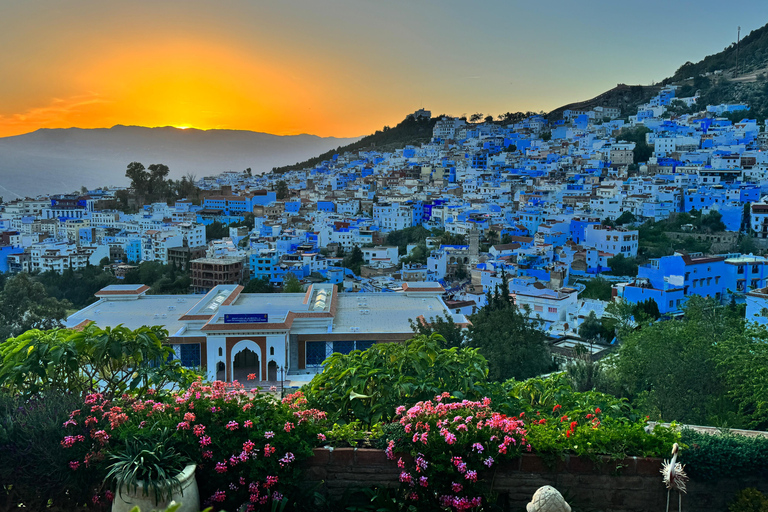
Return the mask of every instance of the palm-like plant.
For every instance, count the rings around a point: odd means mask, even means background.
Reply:
[[[165,427],[158,436],[153,438],[136,438],[127,440],[124,449],[110,455],[111,464],[106,479],[114,482],[121,497],[123,490],[136,493],[141,483],[143,496],[149,496],[150,489],[154,494],[156,504],[171,500],[174,491],[182,491],[180,482],[177,476],[191,461],[189,457],[175,448],[169,440],[169,431]]]

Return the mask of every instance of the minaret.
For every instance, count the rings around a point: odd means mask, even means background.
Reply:
[[[469,233],[469,261],[471,268],[475,268],[479,261],[479,232],[476,227],[472,227]]]

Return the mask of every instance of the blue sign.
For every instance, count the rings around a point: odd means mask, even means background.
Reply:
[[[264,323],[268,322],[268,314],[224,314],[224,323]]]

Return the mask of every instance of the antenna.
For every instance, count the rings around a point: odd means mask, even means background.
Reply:
[[[740,43],[740,26],[738,26],[737,33],[737,46],[736,67],[736,76],[738,76],[739,72],[739,63]]]

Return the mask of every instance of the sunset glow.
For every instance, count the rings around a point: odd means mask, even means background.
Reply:
[[[190,0],[186,2],[98,2],[91,0],[70,4],[40,0],[5,4],[0,19],[0,78],[0,137],[53,127],[108,127],[116,124],[253,130],[281,134],[311,133],[323,136],[359,136],[398,122],[407,114],[423,106],[436,114],[497,113],[519,110],[547,110],[569,102],[594,96],[619,82],[644,83],[670,75],[681,62],[719,50],[732,36],[694,42],[680,31],[675,42],[650,38],[643,46],[624,41],[622,35],[646,24],[651,6],[629,19],[618,4],[600,10],[605,29],[597,38],[575,28],[585,13],[571,2],[559,1],[536,9],[490,0],[485,9],[447,0],[438,10],[412,2],[360,2],[355,0],[264,2]],[[711,23],[721,26],[728,21],[713,8]],[[766,5],[755,2],[754,11],[767,11]],[[548,36],[531,30],[546,25]],[[614,27],[614,17],[631,26]],[[755,13],[756,26],[765,17]]]

